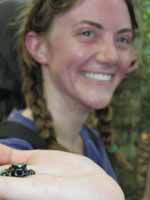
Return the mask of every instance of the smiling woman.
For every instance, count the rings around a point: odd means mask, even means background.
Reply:
[[[73,154],[75,153],[87,156],[97,164],[96,165],[90,161],[94,170],[103,168],[108,175],[115,179],[116,178],[106,153],[104,145],[99,133],[95,129],[91,130],[85,124],[88,117],[95,109],[103,109],[109,104],[115,90],[125,76],[135,68],[137,59],[135,51],[131,46],[134,39],[135,20],[130,2],[122,0],[109,1],[97,0],[81,0],[77,1],[71,0],[56,1],[50,0],[33,0],[28,2],[22,11],[19,17],[18,46],[18,50],[20,57],[22,76],[22,83],[23,93],[25,97],[27,110],[20,112],[12,113],[9,119],[37,132],[46,142],[45,148],[54,149],[72,152],[71,156],[75,159]],[[8,144],[9,139],[9,146],[22,149],[21,144],[26,149],[31,149],[35,147],[27,141],[23,141],[17,140],[14,146],[12,138],[2,140],[3,144]],[[20,158],[20,162],[25,161],[32,164],[42,166],[41,159],[44,155],[44,151],[36,155],[31,151],[32,156],[25,159]],[[90,190],[90,194],[95,195],[98,190],[97,186],[103,187],[100,176],[107,178],[100,173],[96,179],[92,178],[92,183],[97,189]],[[68,156],[66,156],[61,164],[57,160],[56,165],[56,169],[63,167],[63,164],[68,163]],[[72,170],[66,171],[72,173],[79,169],[71,162]],[[45,164],[49,162],[53,165],[53,160],[45,156]],[[99,199],[101,194],[99,192],[97,196],[90,196],[90,199]],[[123,199],[122,195],[119,191],[119,196],[110,197],[118,199]],[[108,181],[113,188],[112,180],[109,176]],[[13,156],[13,161],[18,161],[18,157]],[[33,162],[34,159],[39,157],[38,163]],[[59,154],[63,156],[59,150],[57,155],[60,160]],[[13,162],[8,159],[4,164]],[[21,151],[14,155],[23,155]],[[106,190],[103,195],[108,198]],[[84,196],[82,190],[80,198]],[[97,172],[93,177],[97,177]],[[78,164],[80,167],[80,158]],[[73,196],[67,199],[73,199]],[[84,157],[81,158],[86,162]],[[52,149],[49,153],[53,153]],[[115,194],[118,195],[117,190]]]
[[[126,3],[123,1],[106,2],[94,0],[94,2],[86,1],[78,1],[74,3],[70,1],[64,3],[62,7],[55,9],[51,12],[48,4],[46,8],[46,3],[39,1],[32,9],[32,20],[23,23],[27,27],[21,27],[20,47],[19,52],[22,52],[21,56],[24,64],[22,65],[23,77],[23,91],[26,97],[27,106],[32,109],[32,113],[38,126],[42,132],[43,137],[50,134],[52,138],[57,138],[57,142],[65,146],[72,140],[74,142],[68,147],[73,147],[76,142],[76,149],[82,150],[81,142],[78,136],[79,130],[86,119],[90,111],[96,108],[101,109],[108,105],[112,97],[114,91],[126,74],[133,69],[136,62],[135,51],[130,47],[134,37],[133,33],[134,31]],[[71,7],[68,12],[63,13],[67,7]],[[54,122],[55,129],[50,122],[51,120]],[[56,14],[60,8],[60,15]],[[89,16],[89,10],[93,11]],[[37,13],[37,8],[39,15],[33,13]],[[29,8],[26,12],[30,12]],[[37,16],[34,20],[33,16]],[[44,16],[41,18],[41,13]],[[49,133],[49,127],[51,130]],[[66,140],[63,139],[65,136]],[[27,20],[27,18],[22,19]]]

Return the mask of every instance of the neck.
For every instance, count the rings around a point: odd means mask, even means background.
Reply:
[[[63,93],[58,89],[54,87],[52,81],[51,84],[48,76],[48,80],[44,80],[44,91],[47,104],[49,110],[51,114],[53,119],[56,136],[57,141],[66,148],[73,152],[80,153],[82,153],[83,149],[82,138],[81,140],[80,134],[80,130],[87,118],[89,113],[89,110],[85,109],[86,108],[81,105],[80,105],[68,96]]]
[[[57,141],[62,145],[67,148],[71,151],[76,153],[82,152],[83,147],[82,140],[80,136],[80,130],[84,123],[86,119],[88,114],[86,112],[82,112],[77,105],[70,105],[66,99],[62,98],[54,98],[54,95],[47,95],[46,101],[47,99],[48,108],[51,113],[53,119],[56,136]]]

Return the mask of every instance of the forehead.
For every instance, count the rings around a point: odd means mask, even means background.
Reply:
[[[126,5],[125,0],[82,0],[73,7],[73,8],[62,15],[57,17],[60,22],[65,23],[77,23],[83,20],[93,21],[102,25],[106,28],[114,29],[129,28],[131,27],[131,21],[127,6]]]

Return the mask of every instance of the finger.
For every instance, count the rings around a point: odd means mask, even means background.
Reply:
[[[24,163],[24,162],[26,163],[29,159],[30,157],[33,153],[33,151],[18,150],[8,147],[5,145],[0,144],[0,165],[8,164],[17,163]]]

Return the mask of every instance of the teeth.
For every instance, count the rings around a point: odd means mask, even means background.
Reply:
[[[112,75],[104,74],[89,72],[85,72],[81,74],[83,74],[83,77],[84,75],[87,79],[88,78],[95,80],[106,81],[110,81],[112,79]]]

